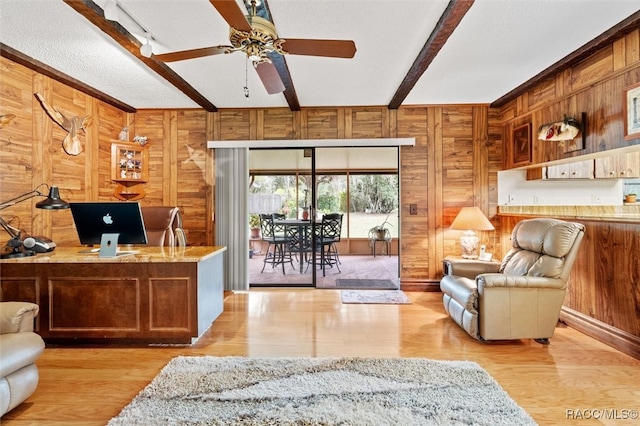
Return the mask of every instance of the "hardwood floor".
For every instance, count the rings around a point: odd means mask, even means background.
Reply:
[[[493,376],[517,403],[542,425],[636,424],[637,420],[569,419],[567,412],[590,417],[588,410],[607,410],[609,416],[623,417],[626,410],[640,410],[640,362],[568,327],[559,326],[549,346],[544,346],[529,340],[484,344],[472,339],[445,315],[439,293],[407,292],[412,305],[349,305],[340,303],[340,290],[284,289],[253,289],[247,293],[230,294],[225,301],[225,311],[207,332],[191,347],[170,346],[137,348],[77,348],[47,347],[37,363],[40,370],[40,383],[34,395],[23,404],[2,418],[2,425],[103,425],[135,397],[171,358],[180,355],[195,355],[267,357],[302,356],[422,357],[447,360],[469,360],[477,362]]]

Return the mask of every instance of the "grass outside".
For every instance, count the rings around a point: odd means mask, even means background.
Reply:
[[[389,230],[392,237],[394,238],[398,238],[398,219],[397,212],[392,212],[387,219],[387,214],[363,213],[352,213],[348,214],[350,219],[349,224],[349,236],[353,238],[367,238],[370,229],[377,225],[382,225],[386,218],[388,223],[384,225]],[[343,235],[346,236],[346,219],[343,228]]]

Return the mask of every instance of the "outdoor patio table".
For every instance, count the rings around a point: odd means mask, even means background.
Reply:
[[[310,236],[313,223],[309,220],[297,219],[284,219],[282,220],[274,220],[274,225],[284,225],[285,229],[285,235],[289,236],[290,235],[289,229],[294,228],[299,239],[296,249],[297,249],[299,260],[299,267],[300,273],[304,273],[304,255],[305,249],[311,249],[312,240]]]

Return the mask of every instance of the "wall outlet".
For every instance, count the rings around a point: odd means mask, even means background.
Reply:
[[[601,199],[600,196],[591,194],[591,203],[594,204],[599,204],[601,203]]]
[[[418,211],[417,204],[410,204],[409,208],[410,212],[410,215],[417,215],[418,213]]]
[[[539,197],[535,195],[533,197],[533,204],[535,205],[539,204]]]
[[[515,203],[516,201],[516,197],[517,196],[509,194],[511,195],[508,196],[508,203]]]

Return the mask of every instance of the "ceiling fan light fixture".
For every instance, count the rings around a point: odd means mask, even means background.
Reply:
[[[103,10],[105,19],[111,21],[118,21],[119,17],[119,13],[118,6],[116,0],[106,0],[104,4],[104,8]]]

